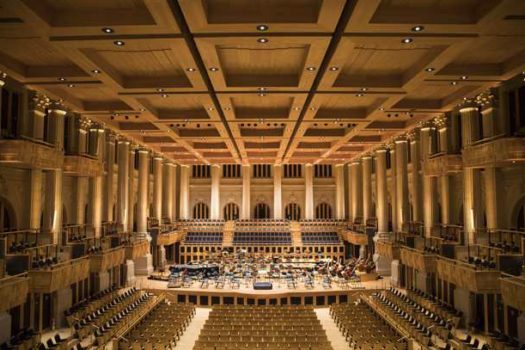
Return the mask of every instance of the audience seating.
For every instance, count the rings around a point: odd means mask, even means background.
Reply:
[[[4,350],[13,349],[19,350],[32,349],[37,347],[40,342],[40,334],[36,332],[32,329],[23,329],[16,334],[11,337],[9,341],[4,343],[0,344],[0,350]]]
[[[195,306],[188,304],[180,304],[172,303],[166,300],[158,305],[129,332],[124,337],[125,340],[121,340],[119,344],[119,349],[123,350],[130,349],[170,349],[174,347],[186,329],[195,314]]]
[[[223,240],[223,232],[187,232],[187,233],[184,239],[184,244],[205,244],[207,245],[212,244],[217,245],[221,245]]]
[[[337,233],[338,232],[323,232],[309,233],[301,232],[301,238],[304,245],[316,245],[320,244],[322,245],[341,244],[341,242]]]
[[[304,306],[269,306],[226,305],[222,306],[214,306],[203,328],[193,350],[208,350],[253,349],[258,348],[272,350],[282,349],[311,350],[333,350],[321,325],[312,307]]]
[[[233,238],[233,245],[290,245],[292,241],[290,232],[273,232],[255,231],[245,232],[243,231],[239,232],[235,231]]]
[[[348,304],[332,304],[330,307],[330,313],[339,329],[349,344],[351,348],[355,349],[370,350],[378,349],[397,350],[402,350],[407,349],[407,344],[405,340],[398,340],[403,337],[398,334],[380,317],[364,303]]]

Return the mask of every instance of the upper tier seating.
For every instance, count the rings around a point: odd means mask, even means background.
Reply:
[[[350,345],[354,349],[377,349],[398,350],[407,349],[407,345],[406,341],[398,341],[401,336],[394,331],[386,322],[364,303],[350,304],[332,304],[330,307],[330,313],[339,329]]]
[[[205,245],[221,245],[223,240],[223,232],[188,232],[187,233],[184,239],[184,244]]]
[[[0,350],[16,349],[17,350],[34,349],[40,342],[40,334],[32,329],[22,329],[16,334],[11,337],[10,340],[4,343],[0,344]]]
[[[337,233],[338,232],[323,232],[309,233],[301,232],[301,238],[304,245],[315,245],[319,244],[324,245],[340,244],[341,242]]]
[[[234,232],[233,240],[233,244],[238,245],[291,245],[292,240],[290,232],[262,232],[256,231],[254,232]]]
[[[321,325],[312,307],[304,306],[251,306],[243,305],[229,306],[214,306],[201,332],[193,350],[214,350],[249,349],[263,348],[269,350],[293,349],[298,350],[333,350]]]

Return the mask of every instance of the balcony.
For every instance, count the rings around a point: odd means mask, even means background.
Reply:
[[[85,176],[92,177],[99,176],[103,175],[103,163],[95,157],[87,154],[79,154],[77,155],[66,155],[64,158],[63,170],[64,174],[76,176]]]
[[[9,166],[26,168],[50,170],[51,169],[58,169],[62,168],[64,160],[63,153],[56,149],[53,144],[23,136],[21,139],[0,139],[0,164],[4,166]]]
[[[462,155],[458,154],[436,153],[429,156],[423,163],[423,169],[424,175],[434,176],[438,176],[445,175],[451,173],[456,173],[461,172],[463,165]]]
[[[366,234],[357,232],[349,231],[345,231],[347,232],[342,232],[342,239],[354,245],[359,245],[359,246],[368,244],[368,237]]]
[[[149,253],[150,253],[150,245],[148,240],[146,239],[136,239],[128,242],[125,247],[125,256],[127,260],[134,260],[140,257],[142,257]]]
[[[400,259],[403,264],[412,268],[418,271],[428,273],[436,273],[436,255],[427,252],[406,247],[400,247]]]
[[[457,286],[475,293],[489,293],[496,294],[500,293],[500,280],[501,274],[499,271],[492,269],[480,269],[473,265],[458,260],[454,260],[441,257],[437,261],[436,268],[437,274],[439,278]]]
[[[511,164],[516,161],[525,161],[525,138],[511,137],[505,137],[501,135],[480,140],[463,150],[463,162],[465,167],[483,168],[493,166],[503,166]]]
[[[33,293],[50,293],[57,290],[65,288],[69,288],[71,284],[76,283],[89,277],[90,267],[90,260],[86,258],[80,258],[56,264],[48,268],[31,270],[27,273],[30,278],[30,291]]]
[[[16,306],[24,304],[26,301],[29,290],[29,279],[26,273],[17,275],[11,276],[0,279],[0,312],[6,311]]]
[[[157,236],[157,246],[167,246],[181,241],[182,239],[182,232],[176,231],[166,233],[162,233]]]
[[[107,249],[90,255],[90,273],[98,273],[107,271],[112,268],[116,267],[124,263],[125,259],[125,251],[124,247],[115,247],[117,248]]]
[[[400,257],[400,252],[399,245],[396,243],[392,241],[384,240],[378,240],[375,244],[375,252],[381,256],[384,256],[392,260],[398,260]]]
[[[509,305],[521,311],[525,311],[525,278],[522,276],[515,276],[509,277],[505,276],[507,277],[500,280],[501,286],[501,292],[504,302]]]

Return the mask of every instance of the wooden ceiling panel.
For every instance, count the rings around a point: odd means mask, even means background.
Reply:
[[[282,93],[269,93],[262,91],[257,93],[220,94],[218,97],[227,120],[269,122],[287,120],[296,120],[299,114],[301,106],[303,106],[306,94]]]
[[[196,39],[199,50],[206,66],[210,71],[210,78],[216,90],[220,91],[233,90],[247,90],[256,91],[259,87],[275,90],[288,90],[309,89],[315,77],[315,71],[320,64],[329,42],[329,36],[313,37],[251,36],[249,37],[223,37],[201,38]],[[262,38],[268,41],[264,43],[258,42]]]
[[[205,0],[201,1],[189,0],[178,0],[188,21],[191,29],[195,33],[212,32],[232,33],[237,32],[258,32],[257,26],[263,24],[268,26],[267,32],[329,32],[333,31],[344,5],[345,0],[253,0],[249,1],[241,0]]]

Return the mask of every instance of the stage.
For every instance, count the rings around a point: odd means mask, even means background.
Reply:
[[[222,288],[216,288],[214,284],[210,283],[207,288],[201,288],[200,283],[194,282],[190,287],[168,288],[168,282],[164,281],[150,280],[146,277],[137,277],[135,285],[139,288],[153,291],[157,293],[161,291],[172,297],[174,301],[185,303],[189,302],[201,306],[206,306],[226,304],[267,305],[302,305],[325,306],[332,303],[347,302],[350,296],[363,292],[379,289],[384,289],[390,286],[390,278],[386,277],[379,280],[361,282],[359,288],[348,287],[343,289],[336,283],[332,283],[331,288],[325,288],[320,280],[315,282],[312,288],[306,288],[303,282],[297,283],[296,289],[290,289],[284,281],[274,282],[271,290],[254,290],[252,284],[241,283],[240,288],[232,288],[228,283]]]

